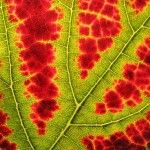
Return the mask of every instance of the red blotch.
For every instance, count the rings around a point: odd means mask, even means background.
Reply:
[[[8,120],[8,115],[1,110],[0,111],[0,125],[6,124],[7,118]]]
[[[131,5],[132,7],[136,12],[137,13],[141,12],[145,9],[146,5],[147,7],[150,1],[148,0],[131,0]]]
[[[82,55],[81,55],[79,59],[80,64],[83,69],[90,69],[94,67],[94,63],[92,57],[89,55],[84,55],[86,54]]]
[[[82,142],[86,147],[87,150],[94,150],[94,146],[92,140],[89,138],[83,138]]]
[[[117,7],[107,4],[106,4],[103,9],[102,12],[102,14],[112,18],[116,20],[120,20],[120,18],[119,14],[118,9],[115,8]]]
[[[37,113],[39,117],[43,120],[50,120],[48,119],[52,118],[53,114],[54,111],[58,110],[59,107],[58,106],[55,100],[50,100],[46,99],[48,100],[42,100],[37,103],[33,104],[32,107],[35,112],[36,115]]]
[[[85,10],[87,10],[89,6],[89,1],[85,0],[80,1],[82,0],[77,1],[79,2],[79,8]]]
[[[142,45],[142,47],[141,45],[138,49],[137,54],[143,62],[147,64],[148,65],[150,65],[150,52],[148,47]],[[149,43],[146,43],[147,39],[146,40],[145,43],[147,44]]]
[[[132,100],[128,100],[127,103],[127,105],[131,107],[135,107],[136,105],[136,103]]]
[[[83,53],[87,53],[89,54],[92,53],[90,54],[95,53],[97,52],[97,49],[96,40],[92,39],[88,38],[90,39],[80,39],[79,43],[80,45],[80,49]]]
[[[56,102],[55,100],[51,99],[45,99],[43,100],[42,100],[38,102],[33,104],[32,107],[33,113],[31,114],[31,118],[32,118],[34,123],[37,125],[39,134],[42,135],[44,135],[45,134],[46,126],[45,120],[49,120],[54,117],[52,116],[54,115],[53,112],[59,109],[59,107]]]
[[[83,70],[81,73],[81,79],[85,79],[88,75],[88,71],[87,70]]]
[[[138,67],[136,65],[128,64],[126,66],[125,64],[124,71],[124,77],[127,79],[132,81],[132,79],[133,81],[135,77],[135,73],[134,73],[136,68]]]
[[[98,114],[105,114],[106,113],[106,109],[105,104],[101,103],[97,103],[96,106],[96,111],[94,111]]]
[[[80,34],[83,35],[89,35],[89,31],[90,32],[88,27],[81,26],[80,29]]]
[[[132,123],[131,125],[127,127],[126,131],[127,135],[131,138],[134,143],[139,144],[144,144],[144,140],[136,128]]]
[[[132,83],[121,80],[120,80],[116,87],[117,92],[122,96],[122,97],[127,99],[127,98],[131,97],[131,95],[135,92],[136,88]]]
[[[97,62],[100,58],[99,54],[93,54],[95,55],[91,54],[82,54],[79,58],[79,65],[83,70],[87,69],[88,70],[93,68],[96,61]]]
[[[80,13],[79,16],[79,22],[85,24],[89,25],[90,24],[96,19],[96,15],[85,13]]]
[[[0,142],[0,148],[3,150],[17,150],[17,147],[15,143],[12,143],[7,140],[3,140],[1,141]]]
[[[98,40],[98,47],[99,51],[104,51],[112,46],[112,41],[113,43],[112,38],[102,38]]]
[[[34,18],[30,18],[25,21],[24,24],[23,24],[18,27],[17,32],[23,33],[23,37],[30,35],[30,39],[31,37],[33,41],[38,40],[56,40],[59,36],[58,31],[60,31],[60,27],[55,23],[48,20],[50,18],[45,17],[46,13],[45,15],[33,17]],[[39,21],[39,17],[41,18]]]
[[[24,93],[26,97],[33,96],[37,101],[32,106],[31,119],[36,125],[38,129],[39,134],[41,135],[45,134],[46,128],[46,121],[51,120],[54,116],[54,112],[58,110],[58,105],[56,99],[59,95],[59,90],[57,86],[54,81],[56,77],[57,72],[55,67],[52,66],[55,60],[55,49],[49,42],[56,40],[60,37],[60,33],[61,27],[58,22],[63,16],[62,11],[58,8],[52,7],[53,1],[37,0],[33,0],[31,1],[27,0],[17,1],[19,0],[11,1],[5,1],[8,5],[8,10],[10,17],[10,21],[18,21],[19,25],[16,30],[21,41],[15,44],[22,50],[20,53],[20,59],[22,63],[20,67],[21,74],[29,77],[24,83],[26,90]]]
[[[102,8],[104,4],[104,0],[98,1],[100,0],[91,0],[89,7],[89,10],[92,11],[96,12],[100,12],[100,11]]]
[[[89,1],[85,0],[79,0],[78,3],[81,11],[78,16],[78,20],[77,23],[79,27],[79,33],[84,36],[84,38],[80,38],[79,41],[79,47],[80,53],[77,60],[78,60],[78,67],[79,67],[81,71],[80,75],[81,79],[86,79],[88,75],[89,70],[93,69],[95,65],[100,59],[100,54],[101,52],[106,50],[112,46],[114,37],[118,36],[121,30],[120,17],[118,9],[116,6],[117,2],[116,0],[106,2],[105,0],[93,0]],[[86,75],[83,75],[85,71],[86,69]],[[91,56],[91,58],[89,58],[89,57],[89,52]],[[85,10],[87,11],[85,13],[84,9]],[[85,65],[87,62],[87,68],[86,65]],[[96,57],[96,58],[93,57],[97,56]],[[99,50],[98,52],[96,51]]]
[[[115,113],[116,112],[121,111],[123,106],[122,101],[119,95],[114,91],[108,91],[105,97],[105,101],[107,109],[110,111]]]
[[[11,134],[13,132],[11,130],[4,125],[0,125],[0,132],[3,136],[7,136]]]
[[[150,47],[150,38],[149,37],[145,39],[145,43],[149,49]]]
[[[8,136],[12,134],[12,130],[7,126],[7,122],[9,118],[7,114],[1,110],[0,111],[0,149],[5,150],[17,150],[17,145],[14,143],[10,142],[7,138]]]

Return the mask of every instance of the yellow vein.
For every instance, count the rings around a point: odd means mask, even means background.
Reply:
[[[68,36],[66,50],[67,48],[66,52],[67,50],[66,55],[67,53],[67,61],[66,65],[67,71],[68,76],[69,84],[74,100],[75,103],[78,109],[78,103],[74,93],[71,81],[71,78],[69,68],[69,55],[68,50],[69,52],[69,46],[71,35],[71,28],[72,22],[73,10],[75,2],[75,0],[73,0],[72,3],[70,10],[69,26]],[[58,137],[57,137],[55,141],[50,148],[50,150],[52,150],[60,139],[64,134],[66,130],[67,130],[70,125],[71,122],[73,118],[76,113],[76,111],[74,111],[74,115],[72,115],[72,116],[68,121],[65,127],[61,132]]]
[[[126,116],[116,120],[112,120],[112,121],[100,124],[97,123],[95,124],[90,123],[92,124],[87,123],[89,124],[85,123],[72,123],[71,126],[87,127],[101,127],[109,125],[116,123],[117,123],[124,120],[136,115],[142,112],[149,106],[150,106],[150,103],[147,104],[142,108],[139,110]]]
[[[30,138],[28,135],[27,130],[26,132],[25,126],[23,122],[21,114],[19,110],[19,106],[18,105],[20,104],[18,104],[14,90],[13,80],[12,71],[12,65],[11,54],[8,35],[7,25],[5,19],[6,21],[5,16],[3,6],[2,0],[1,1],[1,7],[0,7],[2,12],[3,22],[5,30],[6,36],[6,42],[9,58],[8,57],[9,65],[9,71],[10,83],[10,87],[13,98],[15,102],[16,108],[17,113],[20,121],[20,123],[23,129],[25,135],[27,139],[27,141],[32,149],[35,150],[35,148],[34,148]]]
[[[130,19],[128,15],[126,4],[126,0],[124,0],[124,7],[127,20],[130,27],[133,33],[135,32],[135,31],[132,25],[131,24]]]
[[[72,95],[74,99],[75,104],[78,105],[77,98],[76,98],[72,84],[70,71],[69,66],[69,47],[71,35],[71,31],[72,19],[73,11],[75,0],[73,0],[72,3],[70,10],[70,14],[69,23],[68,35],[66,49],[66,54],[67,58],[66,67],[68,76],[68,80]]]

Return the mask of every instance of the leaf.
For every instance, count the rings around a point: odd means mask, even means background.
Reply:
[[[150,79],[149,75],[150,65],[150,18],[149,14],[150,10],[149,1],[131,0],[94,0],[49,0],[1,0],[0,5],[0,98],[0,149],[5,150],[25,149],[26,150],[81,150],[83,149],[92,150],[114,149],[118,150],[123,149],[150,149],[150,130],[149,126],[150,122],[149,112],[150,108]]]

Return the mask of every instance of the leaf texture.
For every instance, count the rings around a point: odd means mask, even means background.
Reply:
[[[146,150],[150,149],[150,57],[150,0],[44,0],[0,0],[0,149],[5,150],[82,150]]]

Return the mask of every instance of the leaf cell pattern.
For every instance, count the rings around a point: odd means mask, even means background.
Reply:
[[[150,149],[150,105],[149,101],[150,95],[150,16],[149,14],[150,10],[149,0],[0,0],[0,99],[4,99],[0,103],[0,149],[5,150],[86,150],[146,150]]]

